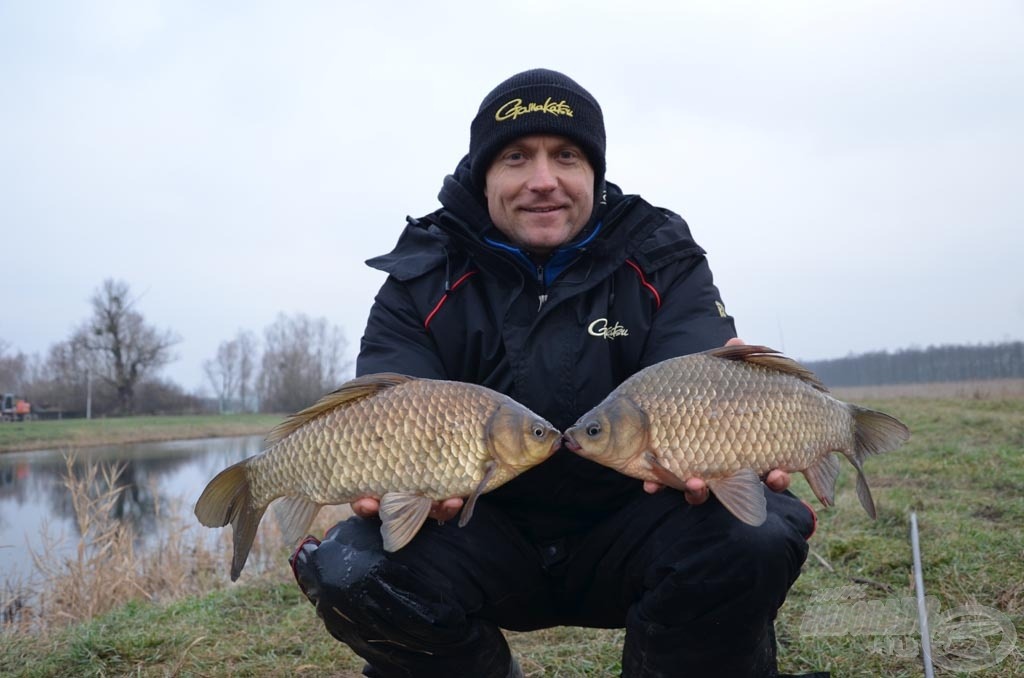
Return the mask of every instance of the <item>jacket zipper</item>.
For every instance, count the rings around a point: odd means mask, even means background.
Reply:
[[[536,265],[537,280],[540,288],[540,293],[538,297],[539,302],[538,307],[538,313],[541,309],[548,298],[547,289],[544,280],[544,267],[540,265]]]

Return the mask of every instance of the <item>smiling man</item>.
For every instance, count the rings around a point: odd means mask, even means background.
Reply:
[[[581,148],[566,138],[555,136],[531,135],[512,142],[500,151],[485,175],[485,196],[491,221],[512,243],[537,257],[546,257],[554,249],[572,240],[586,224],[594,208],[594,171]]]
[[[478,500],[473,518],[462,529],[452,520],[462,505],[461,497],[435,503],[431,520],[404,549],[387,554],[380,543],[377,497],[363,497],[352,505],[357,516],[334,526],[322,542],[308,538],[292,557],[296,578],[331,633],[368,661],[367,676],[506,678],[523,675],[500,630],[531,630],[560,625],[626,628],[621,668],[623,676],[775,676],[776,669],[773,621],[804,561],[815,520],[808,507],[785,491],[789,476],[777,470],[767,476],[768,521],[755,529],[735,519],[693,478],[682,493],[633,480],[562,449],[542,464]],[[601,108],[586,90],[563,74],[539,68],[512,76],[486,96],[471,124],[469,153],[442,185],[439,210],[409,223],[392,252],[368,262],[389,275],[372,306],[357,365],[358,374],[391,371],[419,377],[475,382],[508,394],[564,430],[634,372],[659,361],[737,341],[704,255],[681,217],[605,181],[605,132]]]

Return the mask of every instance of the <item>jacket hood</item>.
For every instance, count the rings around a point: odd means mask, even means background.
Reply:
[[[453,173],[445,177],[438,198],[443,207],[448,210],[468,224],[480,225],[481,232],[493,227],[491,223],[484,196],[480,192],[473,183],[470,169],[470,158],[467,154],[461,159]]]

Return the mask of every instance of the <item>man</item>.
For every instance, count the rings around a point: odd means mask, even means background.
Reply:
[[[462,505],[459,497],[436,503],[428,523],[411,543],[394,554],[382,551],[376,497],[353,503],[357,516],[332,528],[322,543],[308,538],[292,558],[297,578],[330,632],[367,660],[366,676],[502,677],[522,675],[499,629],[530,630],[558,625],[627,628],[622,669],[625,676],[762,676],[775,674],[774,618],[805,559],[815,520],[808,507],[788,493],[767,491],[769,519],[756,529],[735,519],[694,479],[685,494],[633,480],[562,449],[546,462],[480,499],[472,519],[463,529],[448,521]],[[476,382],[507,394],[564,430],[631,374],[659,361],[737,341],[703,254],[679,215],[653,206],[605,181],[605,132],[600,105],[578,83],[559,73],[540,69],[514,75],[487,95],[471,125],[470,151],[440,190],[441,210],[409,223],[392,252],[368,263],[389,274],[373,305],[357,362],[358,374],[389,371],[421,377]],[[788,486],[788,475],[774,470],[767,483],[780,492]]]

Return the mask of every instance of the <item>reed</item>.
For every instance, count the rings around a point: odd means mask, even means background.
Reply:
[[[73,450],[65,455],[64,484],[75,515],[77,536],[67,549],[66,537],[50,534],[51,528],[44,526],[43,550],[27,549],[37,571],[30,579],[9,579],[0,585],[0,624],[8,631],[46,632],[100,616],[133,601],[165,602],[209,593],[229,586],[228,572],[231,550],[230,529],[211,531],[190,519],[191,511],[182,511],[180,500],[161,497],[154,487],[150,490],[156,501],[155,532],[139,535],[130,522],[117,517],[115,507],[126,486],[121,480],[123,465],[92,462],[78,466]],[[246,569],[246,580],[266,578],[282,581],[292,577],[286,562],[290,546],[285,544],[273,510],[268,512],[262,521]],[[350,513],[346,507],[326,507],[313,526],[313,533],[326,531],[327,527]]]
[[[124,465],[89,462],[77,471],[74,451],[65,455],[64,485],[74,512],[77,536],[70,548],[65,548],[67,537],[52,534],[49,526],[44,526],[43,549],[27,548],[35,567],[35,574],[28,580],[4,582],[4,622],[8,629],[45,631],[94,618],[134,600],[167,600],[214,590],[219,584],[215,574],[218,558],[204,540],[199,539],[191,527],[184,525],[179,513],[165,509],[158,499],[157,534],[139,535],[129,522],[118,518],[114,509],[126,487],[121,481]],[[139,548],[144,539],[148,548]]]

